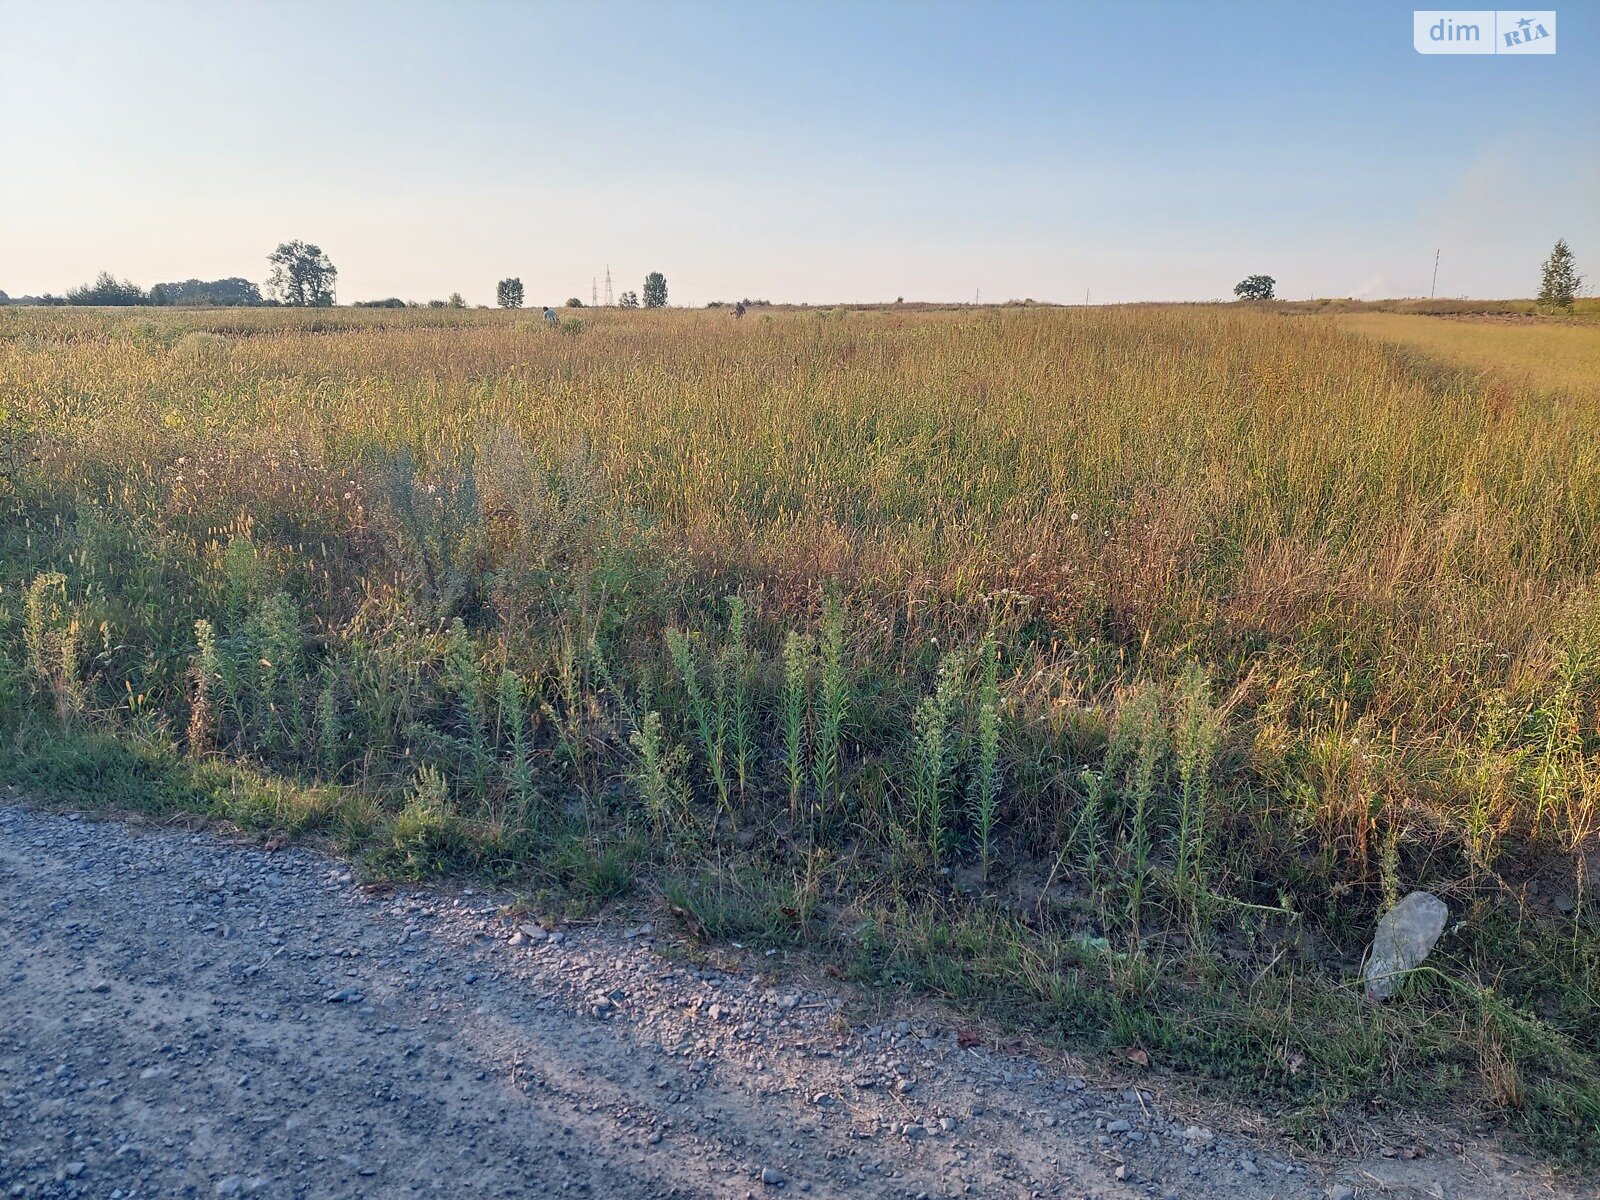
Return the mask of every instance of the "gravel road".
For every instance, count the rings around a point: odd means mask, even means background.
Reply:
[[[494,1197],[1018,1197],[1179,1197],[1195,1200],[1392,1196],[1476,1200],[1584,1195],[1503,1154],[1436,1144],[1416,1156],[1308,1163],[1268,1136],[1214,1129],[1149,1092],[1093,1086],[1044,1061],[961,1042],[955,1018],[928,1004],[887,1012],[841,985],[800,984],[772,958],[733,946],[694,966],[648,926],[553,929],[502,912],[508,898],[468,888],[366,891],[346,863],[293,847],[276,852],[206,833],[132,825],[0,804],[0,1197]]]

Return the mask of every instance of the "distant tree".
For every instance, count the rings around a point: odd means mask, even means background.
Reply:
[[[130,306],[148,304],[149,299],[145,292],[130,281],[116,279],[108,272],[102,271],[93,283],[69,289],[66,295],[67,304],[77,305]]]
[[[497,302],[500,307],[508,309],[514,309],[522,307],[524,300],[524,289],[520,278],[510,277],[500,281],[497,287]]]
[[[1234,287],[1234,294],[1238,299],[1247,301],[1270,300],[1274,299],[1275,279],[1269,275],[1257,274],[1247,277]]]
[[[326,254],[316,245],[297,240],[282,244],[268,257],[274,268],[268,284],[269,290],[284,305],[299,307],[328,307],[332,305],[337,271]]]
[[[1550,255],[1542,266],[1542,278],[1538,298],[1540,304],[1555,308],[1570,309],[1583,282],[1582,276],[1577,272],[1574,258],[1564,238],[1557,241]]]
[[[152,286],[149,293],[149,303],[156,305],[205,305],[225,307],[259,306],[263,301],[257,285],[238,276],[211,281],[192,279],[180,282],[160,283]]]
[[[10,297],[2,290],[0,290],[0,305],[11,303]]]
[[[452,292],[448,299],[448,307],[455,309],[461,309],[466,307],[465,301],[459,292]]]
[[[447,301],[443,300],[434,299],[427,302],[427,307],[431,309],[442,309],[448,307]]]
[[[619,307],[626,309],[635,309],[640,307],[639,297],[637,293],[630,291],[625,291],[620,296],[618,301]]]
[[[576,297],[570,297],[565,302],[565,307],[574,308],[580,308],[584,307],[583,301]]]
[[[664,275],[659,272],[651,272],[645,279],[643,287],[643,307],[648,308],[657,308],[664,307],[667,302],[667,282]]]
[[[390,309],[402,309],[408,307],[405,301],[396,297],[354,302],[353,307],[379,308]]]

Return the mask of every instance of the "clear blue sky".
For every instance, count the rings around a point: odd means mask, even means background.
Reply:
[[[294,0],[0,0],[0,288],[13,294],[61,291],[104,268],[141,283],[236,274],[262,281],[271,247],[295,236],[319,243],[340,267],[339,298],[463,296],[490,303],[498,277],[520,275],[531,303],[583,297],[609,261],[620,290],[661,269],[676,304],[747,295],[794,301],[1035,298],[1068,301],[1223,297],[1244,273],[1273,273],[1284,296],[1426,294],[1437,247],[1441,295],[1530,295],[1551,242],[1565,234],[1588,275],[1600,277],[1600,3],[1559,6],[1556,56],[1420,56],[1413,50],[1410,3],[1113,3],[707,2]]]

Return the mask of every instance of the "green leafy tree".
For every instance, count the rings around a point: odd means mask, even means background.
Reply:
[[[316,245],[297,240],[281,244],[269,257],[273,270],[268,283],[269,290],[283,305],[299,307],[331,307],[334,301],[334,289],[337,271],[328,256]]]
[[[659,272],[651,272],[645,279],[643,287],[643,307],[648,308],[657,308],[664,307],[667,303],[667,282],[665,276]]]
[[[262,303],[262,297],[256,284],[238,276],[211,281],[192,279],[180,282],[159,283],[150,287],[149,302],[155,305],[200,305],[224,307],[257,306]]]
[[[584,307],[583,302],[578,297],[570,297],[565,302],[565,307],[574,308],[580,308]]]
[[[130,306],[146,304],[150,302],[145,292],[132,282],[124,280],[119,281],[108,272],[103,271],[93,283],[69,289],[66,295],[67,303],[76,305]]]
[[[520,278],[512,277],[501,280],[497,286],[497,302],[500,307],[510,309],[521,308],[524,302],[524,289]]]
[[[1275,279],[1268,275],[1256,274],[1247,277],[1235,286],[1234,293],[1238,299],[1250,301],[1273,300],[1275,292]]]
[[[626,309],[637,309],[640,305],[638,294],[631,291],[626,291],[621,294],[618,301],[619,307]]]
[[[1570,309],[1583,282],[1582,276],[1577,272],[1574,258],[1564,238],[1557,241],[1551,253],[1542,266],[1542,276],[1538,299],[1539,304],[1555,308]]]
[[[448,299],[448,307],[455,309],[461,309],[466,307],[465,301],[459,292],[452,292]]]

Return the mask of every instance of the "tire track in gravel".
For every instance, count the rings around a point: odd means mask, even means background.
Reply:
[[[274,854],[204,833],[150,828],[0,805],[0,1198],[259,1196],[271,1200],[407,1196],[666,1198],[670,1197],[1061,1197],[1268,1200],[1380,1194],[1437,1198],[1573,1196],[1514,1159],[1432,1157],[1422,1163],[1304,1163],[1270,1140],[1217,1133],[1166,1113],[1150,1092],[1101,1090],[1036,1060],[957,1045],[954,1021],[932,1006],[909,1006],[893,1020],[855,1021],[849,989],[785,986],[759,954],[730,955],[722,969],[691,966],[660,953],[650,927],[546,930],[502,915],[503,896],[416,888],[369,896],[340,861],[295,848]]]

